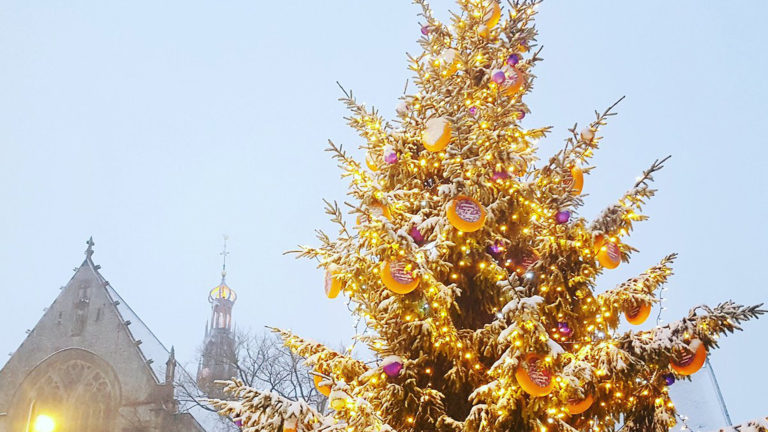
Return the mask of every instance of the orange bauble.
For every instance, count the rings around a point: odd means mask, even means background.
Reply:
[[[485,209],[480,202],[468,196],[460,195],[453,199],[447,209],[446,216],[451,225],[463,232],[473,232],[482,228],[484,224],[487,214]]]
[[[483,22],[484,26],[488,29],[495,27],[498,23],[500,19],[501,15],[501,9],[499,4],[496,0],[492,0],[485,13],[483,17]]]
[[[327,397],[330,395],[331,391],[331,387],[326,385],[320,385],[320,384],[324,379],[324,378],[318,375],[314,375],[313,378],[315,386],[319,392]]]
[[[426,121],[425,126],[426,126],[422,133],[422,143],[427,150],[431,152],[438,152],[444,150],[449,143],[452,137],[452,130],[450,122],[445,117],[441,117],[437,118],[433,118]]]
[[[577,401],[569,401],[566,407],[567,412],[571,415],[575,415],[580,414],[584,412],[591,407],[594,401],[592,395],[587,395],[583,400]]]
[[[522,389],[533,396],[543,396],[548,394],[553,390],[555,382],[551,374],[544,366],[544,359],[540,356],[536,354],[528,354],[523,361],[523,364],[519,365],[514,375]]]
[[[375,172],[379,170],[379,168],[372,154],[368,153],[366,156],[365,161],[368,168],[373,172]]]
[[[282,431],[285,432],[296,432],[297,428],[297,419],[292,417],[293,418],[286,419],[284,420],[283,425]]]
[[[646,321],[650,314],[652,309],[650,304],[646,303],[641,303],[636,305],[630,305],[625,309],[624,314],[627,321],[631,324],[635,325],[639,325]]]
[[[327,297],[332,299],[337,297],[342,288],[342,284],[341,280],[337,277],[338,271],[335,266],[330,266],[326,272],[325,277],[325,286],[324,286]]]
[[[514,67],[508,66],[504,66],[502,69],[506,77],[505,81],[499,85],[500,90],[507,96],[511,97],[515,96],[522,86],[524,82],[524,77],[523,73]]]
[[[459,68],[460,64],[459,54],[457,50],[450,48],[443,51],[438,58],[440,66],[442,64],[442,71],[441,73],[445,76],[450,76],[457,72]]]
[[[677,373],[681,375],[690,375],[698,371],[702,367],[705,362],[707,354],[706,346],[698,339],[694,339],[689,342],[687,350],[683,351],[677,358],[673,358],[670,362],[671,368]]]
[[[595,246],[597,258],[602,266],[608,269],[615,269],[621,262],[621,257],[622,259],[621,251],[617,243],[610,241],[606,241],[604,236],[600,235],[595,239]]]
[[[574,195],[580,195],[583,189],[584,179],[583,174],[583,170],[578,166],[574,165],[574,166],[570,168],[570,175],[566,179],[566,184],[570,184],[572,193]]]
[[[407,294],[416,289],[419,284],[419,279],[414,276],[408,268],[410,264],[406,261],[402,260],[397,260],[393,261],[383,261],[380,268],[380,276],[383,283],[390,290],[398,294]]]

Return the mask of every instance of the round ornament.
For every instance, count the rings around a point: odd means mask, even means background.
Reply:
[[[325,275],[325,287],[324,285],[325,292],[328,298],[332,299],[337,297],[340,292],[342,288],[342,281],[337,277],[338,273],[338,267],[334,265],[330,265],[327,269]]]
[[[553,390],[555,382],[550,372],[546,369],[544,359],[539,355],[531,353],[526,356],[521,365],[517,367],[515,374],[516,379],[524,391],[533,396],[543,396],[548,394]]]
[[[426,25],[424,26],[422,26],[420,32],[421,30],[422,35],[428,35],[430,31],[430,27]]]
[[[518,121],[519,120],[521,120],[525,118],[526,114],[527,113],[523,110],[519,110],[517,114]]]
[[[571,415],[576,415],[580,414],[584,412],[591,407],[594,401],[592,395],[587,395],[584,399],[580,400],[569,400],[566,408],[567,412]]]
[[[570,168],[570,169],[563,182],[570,187],[573,195],[580,195],[583,189],[584,179],[583,174],[583,170],[579,166],[575,165]]]
[[[382,368],[384,372],[388,377],[393,378],[399,376],[403,368],[403,361],[401,357],[392,355],[394,356],[389,356],[383,359],[382,364]]]
[[[397,153],[392,146],[388,145],[384,147],[383,152],[384,157],[383,158],[386,164],[394,164],[398,161],[398,157]]]
[[[411,268],[412,264],[403,260],[395,260],[393,261],[383,261],[380,270],[380,276],[384,285],[392,291],[398,294],[407,294],[416,289],[419,284],[419,279],[414,276]]]
[[[666,386],[670,386],[675,383],[676,380],[674,374],[670,373],[666,373],[668,374],[664,374],[663,376],[665,383]]]
[[[488,246],[487,249],[488,253],[497,258],[502,254],[505,250],[503,243],[500,241],[495,241],[495,242]]]
[[[282,427],[283,432],[296,432],[297,428],[297,420],[294,418],[288,418],[290,419],[285,419],[283,423],[283,429]]]
[[[539,258],[533,251],[523,252],[522,256],[509,258],[505,263],[505,267],[510,267],[510,265],[519,276],[525,273],[531,272],[532,267],[538,262]]]
[[[706,347],[704,345],[699,339],[693,339],[688,344],[687,348],[678,352],[671,360],[670,363],[671,368],[677,373],[681,375],[690,375],[698,371],[703,365],[706,359],[707,353]]]
[[[460,195],[452,200],[447,209],[447,217],[452,226],[461,231],[468,232],[473,232],[479,230],[484,224],[487,212],[480,202],[468,196]]]
[[[494,171],[492,175],[492,179],[493,181],[497,181],[504,180],[510,178],[510,174],[507,171],[501,170],[497,171]]]
[[[375,160],[373,155],[369,152],[368,152],[365,159],[366,165],[372,172],[375,172],[379,170],[379,168]]]
[[[490,35],[490,30],[497,25],[500,19],[501,13],[500,7],[498,3],[494,0],[492,0],[485,12],[484,16],[482,18],[482,23],[478,27],[477,31],[479,36],[486,38]]]
[[[422,143],[427,150],[431,152],[438,152],[444,150],[449,143],[452,137],[452,130],[450,122],[444,117],[438,117],[427,120],[425,124],[425,128],[422,133]]]
[[[473,106],[472,105],[469,109],[469,113],[474,116],[477,112],[477,107]]]
[[[568,222],[570,218],[571,214],[570,211],[564,210],[562,211],[558,211],[555,216],[555,221],[556,219],[557,224],[564,224]]]
[[[496,83],[497,84],[502,84],[506,79],[506,75],[504,71],[500,70],[497,70],[492,73],[491,77],[492,81]]]
[[[572,334],[572,330],[569,326],[567,322],[558,322],[558,332],[564,336],[568,337]]]
[[[447,76],[452,75],[458,71],[460,61],[459,63],[458,51],[454,49],[450,48],[445,50],[440,54],[439,59],[443,69],[443,74]]]
[[[639,325],[646,321],[650,314],[652,308],[650,304],[646,303],[638,303],[636,304],[628,305],[624,311],[625,319],[631,324],[635,325]]]
[[[489,5],[483,17],[483,24],[490,29],[496,26],[500,20],[501,14],[501,9],[499,4],[496,0],[492,0]]]
[[[519,63],[520,59],[520,55],[514,53],[510,55],[509,55],[506,60],[506,64],[511,67],[515,66]]]
[[[313,375],[313,379],[315,386],[320,393],[327,397],[330,395],[331,391],[331,387],[327,385],[321,385],[320,383],[326,380],[322,377],[318,375]]]
[[[338,411],[343,409],[346,407],[348,398],[346,392],[339,390],[333,390],[329,396],[330,404],[331,408]]]
[[[619,246],[614,241],[605,241],[604,236],[599,236],[596,242],[597,254],[598,260],[602,266],[608,269],[615,269],[621,262],[622,255]]]
[[[409,234],[417,245],[421,246],[424,242],[424,237],[420,230],[416,227],[414,226],[409,230]]]
[[[515,96],[522,86],[524,81],[523,73],[519,71],[516,67],[505,66],[501,69],[504,71],[506,78],[502,85],[501,83],[499,87],[503,94],[507,96],[511,97]]]

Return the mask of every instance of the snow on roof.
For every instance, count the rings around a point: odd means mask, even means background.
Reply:
[[[89,265],[94,274],[102,281],[109,297],[124,322],[131,322],[125,326],[133,339],[141,342],[137,347],[150,369],[157,384],[161,384],[165,382],[166,365],[171,353],[129,305],[98,271],[89,256],[85,264]],[[175,384],[174,389],[175,396],[179,401],[179,412],[187,412],[208,432],[216,432],[223,429],[221,418],[217,413],[205,409],[193,401],[185,394],[181,394],[182,388]],[[202,396],[202,392],[198,389],[192,376],[177,362],[175,371],[176,377],[176,382],[183,382],[186,387],[185,392],[194,392],[196,397]]]

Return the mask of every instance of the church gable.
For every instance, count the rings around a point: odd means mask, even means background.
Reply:
[[[31,411],[57,408],[69,423],[62,431],[92,432],[105,430],[154,432],[160,430],[172,432],[171,425],[178,422],[180,414],[174,399],[173,368],[165,371],[169,353],[101,275],[91,258],[93,244],[90,240],[85,260],[5,366],[0,371],[0,414],[0,430],[23,430]],[[87,412],[79,408],[89,401]],[[200,426],[184,430],[203,431]]]

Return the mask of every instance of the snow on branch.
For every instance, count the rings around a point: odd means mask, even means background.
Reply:
[[[302,431],[329,431],[343,429],[343,425],[337,424],[331,416],[325,416],[320,413],[303,401],[292,401],[273,392],[262,391],[246,386],[238,378],[231,381],[217,382],[225,385],[224,391],[238,400],[231,401],[214,399],[205,401],[218,410],[221,415],[228,416],[242,424],[243,432],[282,432],[284,424],[299,426]]]
[[[748,320],[756,318],[768,311],[761,309],[762,304],[750,306],[738,305],[731,301],[727,301],[713,308],[703,305],[693,308],[687,317],[675,322],[647,331],[634,333],[628,332],[617,339],[619,346],[634,357],[643,358],[659,358],[666,364],[672,355],[672,350],[684,346],[686,339],[698,338],[708,347],[717,346],[717,338],[720,334],[731,333],[737,330],[742,330],[739,324]]]
[[[663,159],[655,161],[637,180],[632,189],[625,193],[618,203],[612,205],[606,208],[591,225],[591,230],[611,235],[625,234],[631,231],[633,222],[647,219],[647,217],[638,213],[647,200],[655,195],[656,190],[650,188],[649,182],[653,181],[653,174],[663,168],[663,164],[671,157],[668,156]]]

